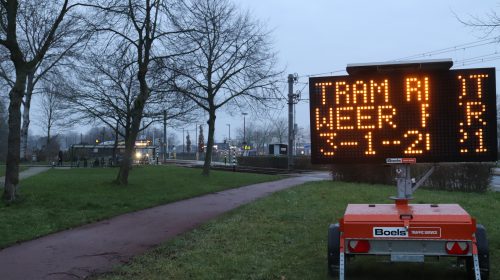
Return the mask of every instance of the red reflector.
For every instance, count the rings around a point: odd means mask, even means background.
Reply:
[[[445,247],[448,254],[457,255],[463,255],[468,253],[469,251],[469,246],[468,242],[447,242]]]
[[[348,243],[348,247],[350,252],[357,253],[365,253],[369,252],[370,248],[370,244],[368,240],[350,240]]]

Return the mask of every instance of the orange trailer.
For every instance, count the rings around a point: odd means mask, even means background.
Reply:
[[[345,280],[345,272],[346,258],[364,255],[389,256],[391,262],[424,262],[426,257],[455,257],[465,262],[470,279],[487,280],[489,276],[489,251],[485,227],[476,224],[476,220],[457,204],[409,204],[413,193],[430,175],[434,169],[429,170],[418,183],[413,183],[410,174],[409,164],[398,164],[396,168],[398,187],[398,197],[392,197],[394,204],[349,204],[343,217],[338,224],[330,225],[328,233],[328,266],[330,274]],[[400,159],[406,161],[415,159]],[[395,160],[391,158],[388,162]]]

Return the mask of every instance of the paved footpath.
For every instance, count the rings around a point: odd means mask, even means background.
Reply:
[[[272,193],[311,181],[328,179],[328,173],[317,173],[293,177],[277,181],[257,184],[223,191],[119,216],[108,220],[53,234],[34,240],[15,245],[0,251],[0,272],[3,279],[21,279],[25,280],[34,279],[82,279],[95,273],[100,273],[112,270],[113,266],[128,261],[132,257],[141,253],[226,212]]]
[[[491,171],[492,176],[491,177],[490,186],[493,191],[500,192],[500,168],[492,168]]]
[[[19,173],[19,178],[20,180],[39,174],[46,171],[50,169],[51,167],[42,166],[40,167],[30,167],[26,170],[23,171]],[[5,182],[5,177],[0,177],[0,187],[3,187]],[[4,166],[1,168],[5,168]]]

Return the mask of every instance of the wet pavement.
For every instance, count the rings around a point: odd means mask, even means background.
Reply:
[[[276,181],[251,185],[219,192],[172,203],[132,213],[121,215],[108,220],[53,234],[4,249],[0,251],[0,269],[3,279],[21,279],[25,280],[34,279],[82,279],[93,274],[106,272],[112,270],[113,266],[126,262],[132,257],[158,245],[200,225],[226,212],[278,191],[296,186],[308,182],[329,179],[328,173],[312,172]]]
[[[491,181],[490,186],[493,191],[500,192],[500,168],[492,168],[491,172],[492,176],[491,177]]]

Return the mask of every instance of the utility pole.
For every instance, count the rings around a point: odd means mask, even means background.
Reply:
[[[288,170],[292,170],[294,165],[293,158],[294,135],[294,100],[293,87],[295,80],[295,78],[293,74],[289,74],[288,77],[289,92],[288,95],[288,145],[287,149],[288,161]]]
[[[167,112],[165,109],[163,112],[163,138],[162,149],[163,159],[164,163],[167,158],[168,143],[167,136]]]

